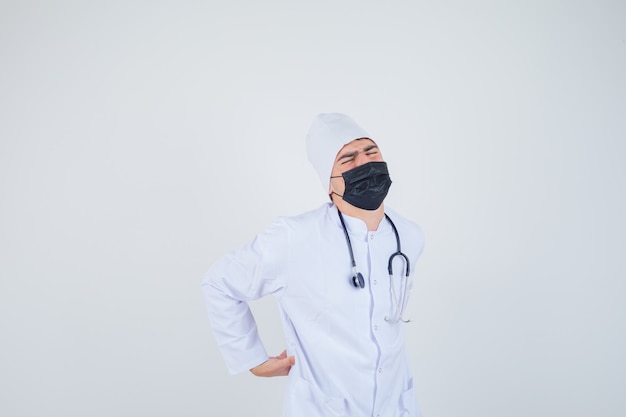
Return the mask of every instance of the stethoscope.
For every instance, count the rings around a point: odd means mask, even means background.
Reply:
[[[392,298],[392,312],[395,306],[395,312],[393,316],[386,316],[385,320],[389,322],[396,323],[400,321],[407,323],[411,320],[402,318],[406,306],[408,291],[408,279],[410,272],[410,263],[408,257],[401,251],[401,247],[399,234],[395,225],[388,215],[385,212],[385,217],[390,224],[395,235],[397,246],[397,251],[390,255],[388,262],[388,269]],[[350,238],[341,212],[337,210],[345,236],[349,252],[353,270],[353,276],[351,281],[355,288],[359,288],[363,289],[365,286],[365,281],[363,276],[357,269]],[[396,256],[403,258],[405,262],[405,280],[401,279],[400,288],[400,296],[398,298],[393,281],[393,272],[392,265],[393,261]]]

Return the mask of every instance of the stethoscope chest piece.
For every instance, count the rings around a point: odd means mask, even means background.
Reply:
[[[365,284],[364,278],[362,274],[359,272],[358,272],[352,277],[353,283],[353,285],[357,288],[364,288]]]

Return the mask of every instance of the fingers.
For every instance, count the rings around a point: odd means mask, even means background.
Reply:
[[[278,356],[270,358],[265,362],[258,366],[250,370],[254,375],[258,376],[269,377],[280,376],[284,376],[288,375],[291,368],[295,363],[295,356],[286,357],[286,350]]]
[[[289,356],[291,357],[286,357],[282,359],[279,359],[277,363],[276,364],[276,369],[275,367],[276,372],[274,376],[285,376],[289,374],[291,368],[295,363],[295,357],[293,356]]]
[[[295,356],[290,356],[285,358],[286,363],[287,373],[288,374],[291,368],[295,363]]]

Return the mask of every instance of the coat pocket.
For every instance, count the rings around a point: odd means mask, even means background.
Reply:
[[[290,413],[286,414],[290,416],[325,416],[340,417],[346,415],[346,402],[344,398],[338,397],[333,397],[325,394],[315,385],[301,378],[297,378],[295,381],[290,393],[289,404]]]
[[[416,395],[413,384],[413,380],[411,377],[408,382],[408,389],[401,393],[400,401],[400,405],[401,417],[421,417],[421,413],[418,406],[417,401]]]

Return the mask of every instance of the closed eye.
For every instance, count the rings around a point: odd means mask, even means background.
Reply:
[[[354,161],[356,157],[359,153],[364,152],[368,156],[379,154],[377,145],[371,145],[366,147],[361,151],[352,151],[340,156],[337,160],[341,161],[339,165],[343,165]]]
[[[372,145],[367,147],[362,151],[366,153],[366,155],[370,155],[377,154],[378,152],[378,148],[376,145]]]

